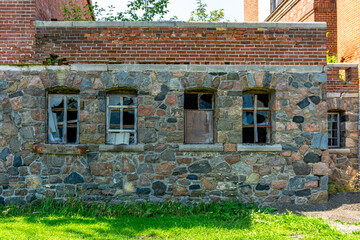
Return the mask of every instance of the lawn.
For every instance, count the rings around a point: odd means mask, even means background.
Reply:
[[[325,220],[299,216],[293,214],[279,215],[257,208],[251,207],[244,210],[244,206],[240,206],[241,210],[233,214],[229,214],[229,210],[234,210],[235,204],[231,208],[225,207],[220,207],[214,205],[200,210],[193,206],[191,212],[182,207],[180,211],[173,211],[173,206],[159,210],[159,206],[149,205],[138,208],[130,207],[122,207],[120,212],[113,207],[105,206],[103,210],[99,207],[90,209],[67,207],[60,209],[56,206],[49,211],[49,207],[25,208],[4,209],[0,218],[0,240],[11,239],[97,239],[318,239],[322,238],[333,239],[360,239],[360,233],[343,234],[331,227]],[[142,216],[138,216],[138,213],[128,214],[138,209]],[[95,216],[91,218],[91,210]],[[179,210],[179,205],[174,206]],[[111,217],[112,213],[116,217]]]

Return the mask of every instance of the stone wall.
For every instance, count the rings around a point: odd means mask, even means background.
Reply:
[[[255,66],[145,65],[89,65],[16,67],[3,65],[0,70],[0,203],[24,203],[49,195],[60,199],[73,196],[89,201],[158,201],[175,200],[184,202],[195,201],[218,201],[222,199],[239,199],[243,201],[270,204],[278,202],[317,203],[326,201],[329,167],[327,148],[327,109],[325,88],[326,74],[323,66]],[[60,86],[80,90],[80,144],[74,145],[47,144],[47,91]],[[121,87],[136,89],[138,104],[138,143],[134,145],[106,145],[106,103],[105,99],[109,89],[121,89]],[[183,105],[184,91],[190,89],[205,89],[215,91],[215,144],[184,144],[184,110]],[[242,144],[242,92],[251,89],[267,90],[271,95],[271,145],[252,145]]]

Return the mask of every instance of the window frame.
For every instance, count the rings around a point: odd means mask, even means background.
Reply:
[[[214,92],[210,91],[188,91],[184,93],[184,114],[185,112],[184,120],[185,124],[184,125],[184,144],[214,144],[215,142],[215,136],[216,132],[215,127],[215,96]],[[205,142],[201,143],[197,142],[198,143],[192,142],[188,142],[187,131],[187,120],[186,122],[187,116],[187,112],[200,112],[198,111],[211,112],[212,112],[212,138],[210,142]],[[186,109],[185,106],[185,95],[186,95],[189,94],[197,95],[197,109]],[[212,95],[212,101],[211,99],[212,108],[210,109],[200,109],[200,100],[199,102],[200,95]]]
[[[271,135],[272,130],[271,111],[271,95],[269,92],[263,91],[258,91],[254,90],[256,91],[248,91],[244,92],[242,97],[245,95],[252,95],[254,96],[253,101],[253,107],[251,108],[245,108],[243,102],[242,107],[242,134],[244,134],[244,128],[254,128],[254,142],[252,143],[244,142],[244,135],[243,138],[243,144],[255,144],[262,145],[271,144],[272,138],[272,133]],[[258,137],[258,129],[259,127],[268,129],[268,133],[269,137],[266,136],[266,140],[267,138],[269,139],[265,142],[255,142]],[[266,108],[259,108],[256,103],[257,103],[258,95],[261,95],[259,94],[266,95],[267,95],[268,99],[268,107]],[[268,121],[268,125],[258,125],[257,120],[257,113],[260,112],[267,112]],[[254,117],[253,122],[253,124],[249,125],[245,125],[243,120],[244,112],[252,112]],[[244,97],[243,100],[244,102]]]
[[[137,141],[138,136],[137,130],[138,132],[137,115],[138,106],[137,103],[137,95],[135,94],[120,94],[122,93],[116,94],[117,93],[113,94],[108,94],[106,97],[106,144],[111,145],[134,145],[138,144]],[[133,133],[134,135],[134,139],[133,143],[125,144],[117,144],[109,142],[109,133]],[[124,109],[133,109],[134,111],[134,130],[127,129],[123,129],[123,115]],[[120,129],[110,129],[111,111],[113,109],[119,109],[120,115]],[[129,105],[130,106],[123,105],[123,99],[124,97],[128,97],[134,99],[134,104],[133,106]],[[110,97],[114,97],[115,96],[120,97],[120,104],[122,105],[110,105]]]
[[[341,112],[333,111],[335,112],[328,112],[328,146],[330,148],[341,148]],[[331,137],[332,135],[331,133],[333,132],[332,123],[337,123],[337,130],[336,128],[337,136],[337,144],[335,145],[329,144],[329,142],[333,142],[331,140],[336,138]],[[329,116],[333,115],[331,116],[337,116],[337,121],[333,121],[329,122]],[[329,123],[331,123],[331,128],[329,128]],[[332,117],[331,120],[333,119]]]
[[[47,113],[47,128],[48,135],[47,140],[48,138],[48,143],[53,144],[79,144],[80,134],[80,100],[79,95],[75,94],[48,94],[47,97],[48,104],[46,105],[48,106]],[[63,119],[63,127],[62,131],[63,141],[61,142],[55,142],[50,140],[50,136],[51,134],[49,124],[50,126],[50,111],[53,112],[52,110],[51,103],[51,98],[53,98],[54,97],[62,97],[64,102],[64,106],[63,110],[64,114]],[[77,130],[76,135],[76,141],[75,143],[71,143],[67,142],[67,127],[68,123],[67,119],[68,109],[68,104],[67,102],[69,98],[74,98],[78,101],[77,108],[77,122],[76,126]]]

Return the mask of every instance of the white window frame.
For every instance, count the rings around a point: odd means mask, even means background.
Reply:
[[[337,130],[336,128],[337,136],[337,144],[335,145],[329,144],[329,147],[334,148],[340,148],[341,145],[340,140],[340,123],[341,125],[340,116],[340,112],[328,112],[328,124],[331,123],[331,127],[329,128],[328,129],[328,137],[331,143],[333,142],[330,139],[334,139],[332,138],[332,134],[334,131],[332,127],[332,123],[336,122],[337,124]],[[333,119],[332,115],[333,116],[337,116],[337,121],[332,121]],[[329,116],[331,116],[331,121],[329,121]]]
[[[48,113],[47,118],[48,138],[48,142],[52,144],[78,144],[79,142],[79,136],[80,110],[80,100],[78,95],[74,95],[68,94],[70,95],[64,94],[48,94]],[[57,98],[62,97],[63,99],[64,104],[63,127],[62,132],[63,140],[62,142],[56,141],[51,141],[50,118],[50,114],[52,113],[51,106],[51,99],[56,97]],[[67,109],[68,107],[67,102],[69,98],[74,98],[78,101],[77,108],[77,125],[76,142],[74,143],[68,143],[67,140],[67,113]]]
[[[109,142],[109,134],[112,133],[133,133],[134,135],[134,141],[133,143],[129,143],[129,145],[132,145],[137,144],[137,96],[133,94],[108,94],[107,97],[106,121],[106,144],[113,145],[117,145],[114,143]],[[133,109],[134,111],[134,130],[127,129],[123,129],[123,110],[126,109]],[[120,111],[120,129],[110,129],[110,125],[111,111],[113,109],[119,109]],[[122,105],[110,105],[110,97],[120,97],[120,104]],[[134,105],[123,105],[123,99],[124,97],[128,97],[134,99]]]

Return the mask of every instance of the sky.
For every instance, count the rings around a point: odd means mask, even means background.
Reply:
[[[243,0],[202,0],[202,4],[203,3],[207,4],[208,11],[218,9],[224,9],[225,21],[230,20],[228,21],[234,22],[232,21],[242,22],[244,18]],[[170,0],[170,4],[168,6],[169,13],[165,17],[164,19],[167,20],[173,16],[177,16],[179,21],[186,21],[190,18],[190,14],[196,7],[196,0]],[[126,10],[127,0],[93,0],[93,2],[97,2],[99,6],[106,9],[108,5],[113,5],[116,7],[114,12]],[[270,6],[269,0],[259,0],[259,20],[262,21],[265,19],[268,14]]]

